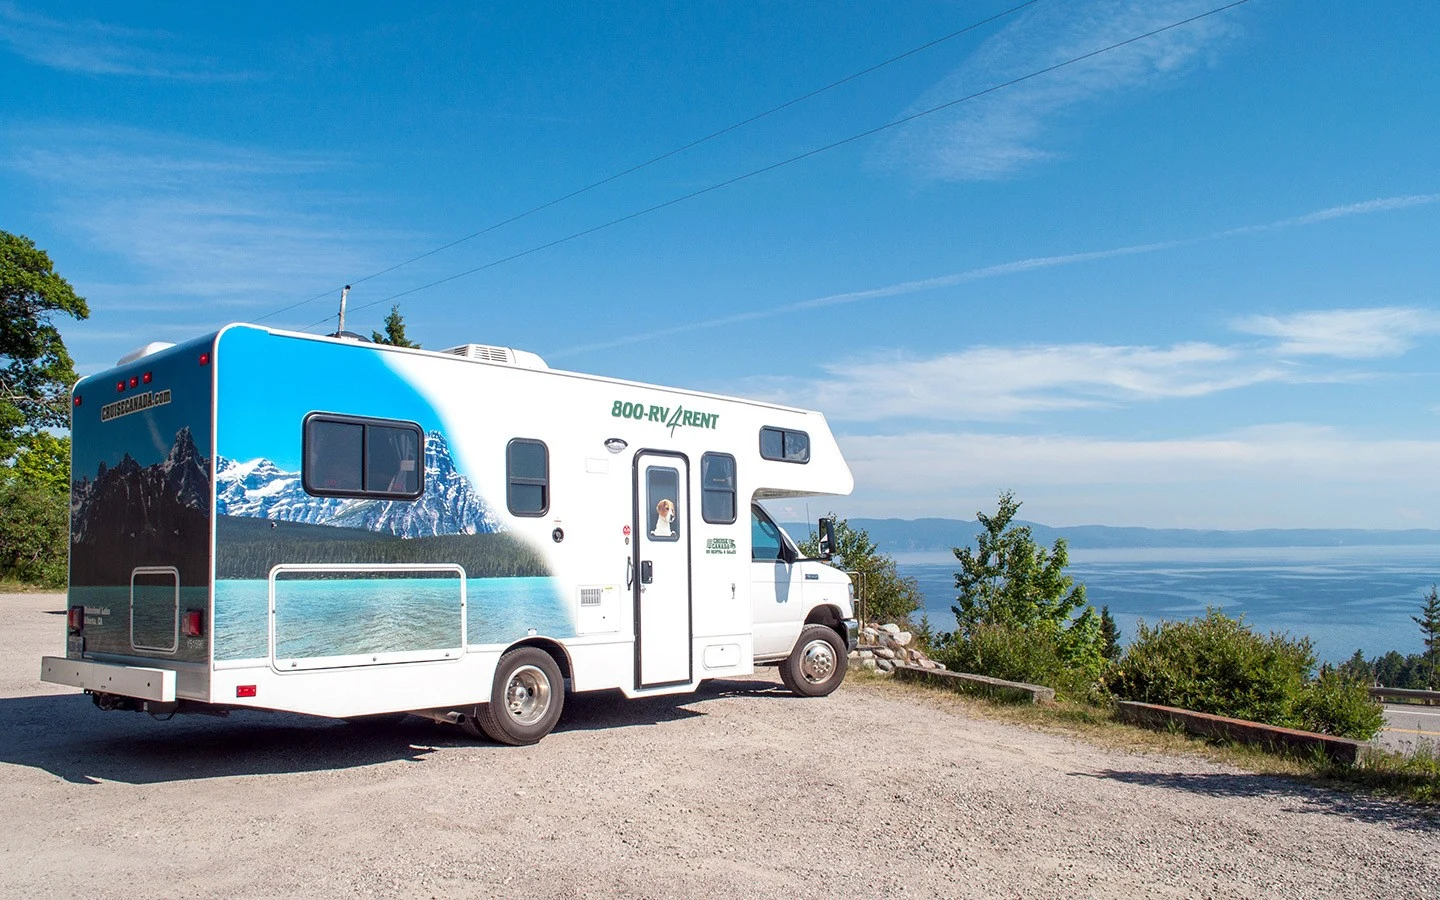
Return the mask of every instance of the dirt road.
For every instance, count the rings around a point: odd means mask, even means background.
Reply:
[[[829,699],[799,701],[766,676],[711,684],[696,695],[632,702],[609,696],[573,697],[559,729],[536,747],[514,749],[474,743],[452,730],[411,718],[397,727],[356,726],[286,715],[254,713],[157,721],[138,714],[98,712],[81,694],[38,683],[39,656],[63,645],[62,599],[53,595],[6,595],[0,606],[0,897],[648,896],[1247,897],[1434,897],[1440,882],[1440,832],[1433,818],[1400,805],[1356,800],[1186,758],[1118,752],[1023,728],[968,718],[958,707],[876,684],[848,684]]]

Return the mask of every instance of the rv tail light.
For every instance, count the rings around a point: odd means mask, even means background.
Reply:
[[[236,698],[255,698],[257,689],[255,685],[238,685],[236,688]]]
[[[145,372],[141,379],[143,383],[148,384],[152,382],[152,372]]]
[[[67,621],[68,629],[71,634],[77,634],[84,630],[84,606],[73,606],[68,609]]]
[[[199,364],[202,366],[207,366],[210,361],[210,353],[202,353],[199,357]]]
[[[203,633],[203,611],[202,610],[186,610],[182,618],[181,626],[182,634],[187,637],[200,637]]]

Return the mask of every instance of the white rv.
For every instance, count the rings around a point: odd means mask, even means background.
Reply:
[[[163,712],[253,707],[335,717],[414,711],[513,744],[537,742],[555,726],[567,691],[619,690],[632,697],[692,691],[702,680],[750,673],[757,664],[778,663],[784,683],[800,695],[828,695],[843,679],[856,632],[850,581],[823,560],[807,559],[756,502],[768,498],[850,493],[854,480],[821,413],[551,369],[535,354],[474,344],[436,353],[236,324],[179,346],[151,345],[77,385],[73,395],[73,481],[67,653],[42,660],[43,680],[84,688],[101,708]],[[834,539],[821,521],[822,546]]]

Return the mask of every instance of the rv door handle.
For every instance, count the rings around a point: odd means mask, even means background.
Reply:
[[[640,564],[640,578],[641,584],[649,584],[653,583],[653,562],[648,560],[642,560]]]
[[[627,556],[626,567],[627,572],[626,577],[626,586],[627,590],[631,589],[633,585],[633,560]]]

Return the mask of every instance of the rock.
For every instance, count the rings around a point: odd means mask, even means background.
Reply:
[[[896,656],[896,652],[888,647],[879,647],[874,651],[874,655],[879,658],[886,660],[893,660]]]
[[[873,671],[877,668],[877,662],[873,658],[861,659],[861,666],[866,669]]]
[[[897,633],[894,633],[893,640],[896,644],[903,646],[908,645],[911,641],[913,637],[911,633],[902,631],[898,631]]]
[[[905,652],[910,660],[919,660],[923,658],[923,654],[919,651],[913,648],[906,651]]]
[[[892,671],[894,667],[894,663],[886,659],[877,659],[875,663],[878,670],[884,672],[888,672]]]
[[[900,627],[895,624],[891,623],[881,626],[882,630],[891,635],[895,635],[900,633]]]
[[[875,657],[875,652],[868,650],[858,651],[858,658],[863,660],[872,659]]]

